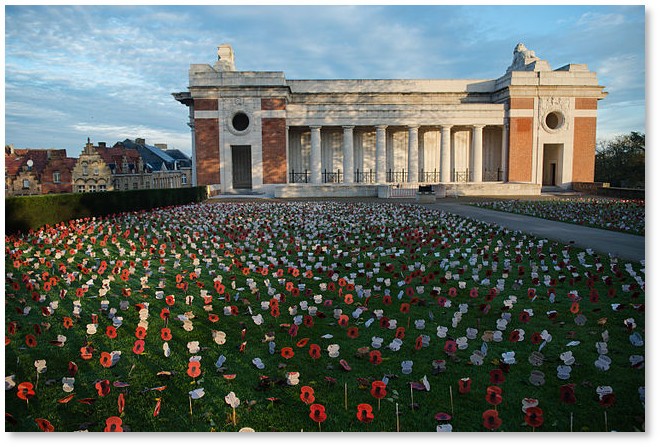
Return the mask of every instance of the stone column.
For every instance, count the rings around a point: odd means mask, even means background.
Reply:
[[[502,181],[507,182],[508,180],[508,127],[505,123],[502,127],[502,133],[501,154],[502,176]]]
[[[311,132],[311,144],[310,161],[311,179],[311,183],[317,185],[321,184],[321,126],[310,126]]]
[[[418,173],[418,152],[419,148],[418,135],[418,130],[419,126],[408,126],[408,183],[417,183],[419,174]]]
[[[483,125],[474,125],[472,135],[473,135],[472,148],[472,174],[473,182],[478,183],[482,183],[483,157]]]
[[[380,125],[376,127],[376,183],[386,183],[386,133],[387,125]]]
[[[342,126],[344,131],[343,136],[343,172],[344,178],[343,183],[347,184],[354,183],[354,161],[353,138],[353,132],[354,126]]]
[[[451,126],[445,126],[447,125],[441,127],[441,182],[446,183],[451,181],[451,171],[450,167],[451,161]]]

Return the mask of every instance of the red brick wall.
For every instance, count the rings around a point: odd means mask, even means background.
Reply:
[[[533,124],[533,117],[510,117],[510,124],[509,147],[509,162],[508,179],[512,182],[530,182],[532,173]]]
[[[576,98],[575,101],[575,109],[578,110],[596,110],[597,108],[597,99],[593,98]]]
[[[194,99],[194,109],[201,111],[213,111],[218,110],[218,99]]]
[[[286,143],[286,118],[262,118],[262,149],[263,171],[263,184],[276,184],[287,183]]]
[[[51,159],[41,175],[42,190],[42,194],[55,193],[70,193],[73,191],[72,186],[72,166],[73,164],[65,159]],[[53,174],[56,170],[60,172],[60,183],[53,183]]]
[[[576,117],[574,121],[573,167],[572,181],[577,182],[594,182],[595,158],[596,136],[596,117]]]
[[[220,183],[219,133],[219,124],[218,119],[195,119],[195,137],[196,153],[197,185],[208,185]],[[196,105],[198,100],[195,100]]]
[[[261,110],[286,110],[286,100],[283,98],[261,98]]]
[[[534,98],[510,98],[510,109],[533,109],[534,107]]]

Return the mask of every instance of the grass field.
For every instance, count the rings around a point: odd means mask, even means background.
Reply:
[[[471,205],[502,211],[533,216],[546,219],[615,231],[640,235],[645,235],[645,200],[640,200],[597,198],[585,198],[577,197],[538,201],[508,200],[475,203]]]
[[[72,222],[5,239],[6,414],[8,431],[90,430],[163,431],[237,431],[246,426],[258,431],[397,431],[527,431],[644,431],[645,280],[644,265],[622,263],[606,256],[529,237],[520,233],[415,206],[375,203],[290,202],[286,203],[206,203]],[[311,417],[309,393],[301,400],[302,386],[313,388],[314,403],[323,405],[327,418],[319,423]],[[523,400],[535,399],[543,415],[532,420],[522,410]],[[373,381],[386,381],[385,396],[378,400],[371,393]],[[359,404],[371,404],[373,419],[365,412]]]

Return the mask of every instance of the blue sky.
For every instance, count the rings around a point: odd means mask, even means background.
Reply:
[[[230,43],[235,49],[237,70],[282,70],[289,79],[343,78],[380,78],[483,79],[500,77],[511,62],[513,48],[520,41],[555,68],[570,63],[587,63],[610,95],[599,103],[598,139],[635,131],[645,132],[645,6],[451,6],[437,5],[415,6],[118,6],[5,6],[5,143],[21,148],[66,148],[69,154],[77,157],[88,137],[111,144],[126,138],[145,137],[149,143],[164,143],[191,153],[187,109],[173,99],[170,93],[187,90],[189,64],[198,63],[214,64],[217,44]]]

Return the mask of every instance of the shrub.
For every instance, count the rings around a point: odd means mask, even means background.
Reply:
[[[26,232],[32,229],[65,221],[94,216],[103,216],[123,212],[135,211],[202,201],[206,199],[207,194],[205,187],[161,189],[122,191],[112,191],[82,194],[61,194],[13,197],[5,198],[5,234],[11,234],[19,232]]]

